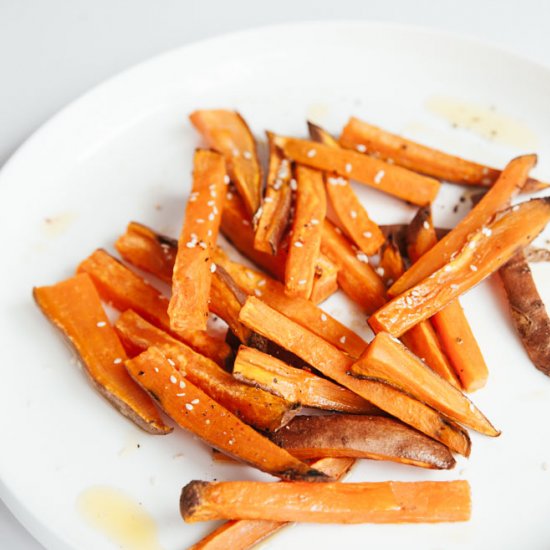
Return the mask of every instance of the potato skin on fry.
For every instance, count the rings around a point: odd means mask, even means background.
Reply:
[[[454,467],[455,461],[449,449],[444,445],[398,421],[382,416],[332,414],[320,416],[300,416],[295,418],[282,430],[272,436],[272,440],[298,458],[305,460],[324,457],[341,457],[364,458],[379,460],[387,460],[432,469],[449,469]]]

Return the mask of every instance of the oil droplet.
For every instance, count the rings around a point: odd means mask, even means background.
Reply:
[[[54,238],[59,236],[65,232],[70,226],[76,218],[75,214],[71,212],[67,212],[54,216],[45,218],[43,222],[43,226],[42,228],[45,235],[50,238]]]
[[[512,117],[499,113],[494,107],[490,108],[444,96],[434,96],[425,103],[428,110],[450,122],[454,126],[466,129],[488,140],[524,149],[535,149],[537,142],[535,134],[521,123]]]
[[[152,518],[143,508],[122,492],[113,488],[101,486],[95,486],[85,490],[78,496],[77,505],[80,514],[89,524],[106,535],[124,550],[162,550],[158,540],[156,524]]]

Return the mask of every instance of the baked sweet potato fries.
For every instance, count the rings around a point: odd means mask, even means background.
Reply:
[[[191,433],[219,455],[281,478],[279,484],[256,481],[189,482],[181,491],[180,510],[184,521],[230,520],[191,547],[196,550],[248,549],[291,522],[383,523],[468,521],[472,508],[468,481],[340,482],[357,460],[385,460],[407,468],[452,469],[456,453],[468,458],[472,446],[467,428],[494,438],[501,433],[465,394],[483,387],[490,371],[459,301],[460,296],[499,270],[524,347],[537,368],[550,375],[550,322],[530,274],[525,249],[550,221],[550,197],[511,203],[519,194],[549,187],[531,176],[537,155],[522,155],[500,170],[416,143],[352,117],[337,140],[320,126],[309,123],[310,140],[267,132],[267,165],[263,167],[257,141],[243,117],[233,110],[202,110],[191,113],[190,120],[210,149],[196,149],[192,182],[178,240],[131,221],[114,246],[126,264],[99,248],[76,266],[77,275],[51,286],[36,287],[32,293],[40,309],[75,347],[94,386],[125,416],[151,435],[172,432],[159,410],[171,418],[175,426]],[[456,226],[444,231],[435,229],[430,208],[444,182],[480,187],[487,192]],[[364,206],[356,194],[356,182],[420,207],[411,223],[379,227],[376,200]],[[375,336],[368,341],[338,320],[338,310],[318,305],[340,290],[365,316]],[[210,333],[208,320],[221,318],[228,328],[225,340]],[[102,305],[102,300],[120,312],[112,325]],[[157,289],[155,279],[171,286],[170,296]],[[318,410],[316,414],[302,412],[302,407]]]

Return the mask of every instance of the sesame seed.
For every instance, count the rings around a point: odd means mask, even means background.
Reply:
[[[211,191],[216,189],[216,185],[215,183],[211,183],[209,186],[209,190],[211,190]]]
[[[210,191],[210,195],[212,198],[216,198],[217,197],[217,193],[214,191]]]
[[[300,241],[296,241],[294,244],[294,246],[299,248],[303,247],[303,243]]]
[[[367,147],[363,144],[358,144],[356,147],[356,149],[358,152],[365,153],[367,149]]]
[[[240,153],[239,149],[235,148],[233,148],[232,153],[233,156],[237,157],[241,154]]]
[[[223,179],[224,182],[227,186],[230,182],[230,177],[226,174]]]
[[[184,392],[182,393],[177,393],[176,396],[178,397],[182,397],[186,395]]]
[[[363,233],[363,237],[367,238],[369,239],[373,237],[372,232],[368,231],[366,231]]]
[[[120,358],[116,358],[115,360],[114,358],[113,364],[118,364],[122,363],[122,359]]]
[[[228,443],[229,445],[233,445],[235,442],[236,441],[232,438],[230,439],[229,439]]]
[[[455,290],[459,288],[459,285],[457,284],[451,284],[450,287],[452,290]]]
[[[266,282],[266,280],[264,279],[262,279],[258,281],[257,285],[261,287],[265,286]]]
[[[160,370],[156,367],[154,367],[154,370],[157,374],[159,371]]]
[[[277,180],[273,183],[272,188],[277,191],[282,187],[283,183],[284,182],[279,179],[275,179]]]
[[[313,218],[313,219],[310,220],[310,224],[315,226],[319,224],[320,223],[318,219]]]
[[[490,228],[484,227],[481,230],[481,231],[484,235],[488,237],[492,235],[492,230]]]
[[[261,297],[262,295],[262,291],[258,289],[255,289],[254,292],[257,297]]]
[[[444,272],[451,272],[453,268],[452,267],[451,265],[447,264],[444,268]]]
[[[185,407],[188,411],[194,410],[192,409],[194,408],[192,404],[188,403],[187,404],[186,402]]]
[[[184,381],[182,380],[180,380],[179,385],[180,388],[183,389],[187,386],[186,385]]]
[[[289,183],[291,190],[296,191],[297,189],[297,181],[293,178],[292,178]]]
[[[512,207],[512,211],[515,212],[519,209],[519,205],[516,205]]]
[[[249,271],[246,271],[246,274],[248,278],[252,280],[253,278],[254,280],[254,276],[253,272]]]
[[[233,198],[233,193],[229,192],[226,195],[227,200],[232,200]]]
[[[248,220],[244,219],[243,218],[242,223],[243,225],[248,226],[250,225],[250,222]]]
[[[204,219],[200,218],[198,219],[196,219],[196,223],[201,224],[202,224],[206,221]]]
[[[350,163],[346,163],[345,168],[345,170],[347,173],[351,173],[352,169],[352,164]]]
[[[192,241],[190,241],[186,243],[186,247],[190,248],[194,248],[196,246],[196,242]]]
[[[470,270],[474,272],[477,272],[478,270],[477,266],[476,266],[472,264],[470,266]]]
[[[383,276],[385,271],[383,267],[377,267],[375,271],[379,276]]]
[[[327,181],[331,185],[332,185],[339,186],[337,185],[343,186],[347,185],[347,181],[345,178],[339,177],[329,177]]]
[[[175,367],[175,362],[170,358],[168,358],[167,361],[171,366]]]
[[[361,252],[358,252],[356,255],[357,260],[363,263],[369,263],[368,257],[365,253]]]
[[[215,214],[214,213],[210,213],[208,217],[209,220],[212,221],[214,220],[215,216]]]
[[[177,383],[177,379],[176,376],[172,375],[170,377],[170,381],[172,384],[176,384]]]
[[[207,249],[208,246],[206,242],[202,241],[198,243],[199,246],[204,249]]]
[[[468,245],[469,248],[471,249],[475,249],[477,245],[475,241],[470,241]]]
[[[394,164],[394,162],[395,162],[393,158],[390,158],[386,159],[386,162],[389,164]]]
[[[346,336],[343,336],[339,339],[340,343],[345,344],[346,340]]]
[[[264,200],[265,203],[272,203],[273,201],[273,197],[265,197]]]
[[[205,421],[205,425],[206,423],[207,425],[211,423],[210,419],[206,419]]]
[[[491,178],[487,177],[486,177],[482,179],[482,184],[488,185],[492,183],[492,182]]]
[[[193,400],[190,402],[195,405],[199,403],[199,399],[198,398]]]
[[[244,151],[243,153],[243,157],[248,160],[250,160],[252,159],[252,155],[250,151]]]
[[[482,170],[482,174],[485,175],[487,175],[489,173],[489,169],[486,167],[485,166]]]
[[[207,234],[208,237],[211,237],[213,234],[212,229],[208,229]]]
[[[218,214],[219,212],[218,208],[216,207],[218,206],[213,206],[213,208],[212,213],[214,214]]]
[[[374,178],[374,183],[379,184],[382,180],[385,174],[384,170],[379,170],[376,174]]]
[[[423,228],[427,230],[431,229],[430,228],[430,225],[428,221],[426,219],[423,223]]]
[[[189,201],[190,202],[195,202],[197,199],[197,197],[195,196],[190,196]]]
[[[324,313],[322,313],[321,316],[321,321],[326,322],[328,318],[326,314]]]
[[[352,219],[356,219],[357,217],[357,212],[353,210],[350,211],[350,216]]]
[[[308,282],[307,281],[306,279],[302,279],[298,281],[298,284],[300,285],[304,285]]]
[[[215,273],[217,268],[217,265],[214,263],[212,263],[210,267],[210,271],[211,273]]]
[[[312,158],[316,156],[317,151],[314,149],[310,149],[307,153],[307,157],[310,158]]]
[[[100,328],[105,327],[107,323],[105,321],[101,321],[96,323],[96,326]]]
[[[207,202],[207,205],[211,207],[215,205],[215,201],[213,200],[211,200]]]

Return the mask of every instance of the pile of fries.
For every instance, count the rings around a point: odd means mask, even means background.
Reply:
[[[284,483],[192,481],[182,489],[180,508],[185,522],[231,519],[192,548],[249,548],[289,522],[380,523],[467,521],[471,515],[470,489],[467,481],[354,483],[338,483],[357,459],[387,460],[423,468],[450,469],[455,465],[454,452],[467,457],[472,446],[466,427],[493,438],[500,433],[465,394],[484,386],[489,372],[458,297],[500,269],[524,344],[538,369],[550,371],[550,324],[531,277],[524,250],[550,220],[550,197],[510,204],[517,194],[549,187],[528,176],[537,159],[532,154],[515,158],[502,170],[480,165],[404,139],[352,117],[337,140],[318,126],[309,124],[310,140],[268,134],[269,162],[265,171],[259,161],[256,142],[242,116],[230,110],[201,110],[189,117],[210,148],[195,151],[192,189],[178,241],[132,221],[115,245],[125,264],[99,249],[79,264],[74,277],[54,285],[33,289],[37,305],[74,345],[94,385],[123,414],[152,435],[172,432],[159,410],[217,451],[215,456],[230,457],[281,479]],[[435,229],[430,212],[442,181],[484,188],[486,193],[457,226],[446,232]],[[355,194],[350,179],[420,207],[410,225],[378,227]],[[340,289],[364,311],[375,338],[368,343],[317,305]],[[257,269],[232,261],[216,243],[219,230]],[[224,341],[206,331],[209,314],[222,318],[229,327]],[[172,285],[171,298],[164,295],[126,263]],[[101,304],[107,302],[122,313],[112,327]],[[301,407],[322,409],[323,415],[301,414]]]

